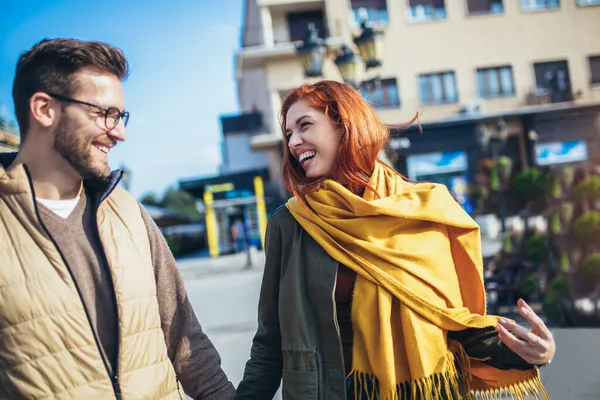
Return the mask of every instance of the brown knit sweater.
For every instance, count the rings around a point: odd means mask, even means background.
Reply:
[[[235,398],[235,389],[221,368],[219,355],[209,339],[202,330],[188,299],[184,284],[176,263],[161,233],[148,213],[140,206],[142,216],[147,228],[151,250],[157,289],[157,296],[161,321],[169,356],[178,377],[186,393],[194,399],[226,400]],[[92,197],[83,196],[69,217],[65,220],[38,202],[38,207],[42,221],[56,242],[74,276],[83,300],[101,344],[101,350],[109,361],[112,375],[117,363],[117,314],[113,286],[106,260],[97,232]]]

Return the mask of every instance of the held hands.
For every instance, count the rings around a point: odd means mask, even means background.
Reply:
[[[544,365],[551,361],[554,356],[556,349],[554,338],[542,319],[534,312],[524,300],[520,299],[518,302],[520,313],[525,319],[531,323],[531,331],[514,322],[504,319],[500,319],[500,324],[496,326],[500,340],[504,343],[515,353],[528,363],[534,365]]]

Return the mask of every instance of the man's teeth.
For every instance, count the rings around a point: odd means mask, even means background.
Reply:
[[[105,153],[108,153],[109,152],[109,148],[105,146],[96,146],[99,150]]]

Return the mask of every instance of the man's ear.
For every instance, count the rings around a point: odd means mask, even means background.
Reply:
[[[53,125],[58,117],[59,117],[55,102],[50,96],[42,92],[37,92],[30,98],[29,105],[32,119],[42,126],[48,128]]]

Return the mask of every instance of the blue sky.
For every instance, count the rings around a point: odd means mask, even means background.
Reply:
[[[128,130],[128,140],[118,146],[111,154],[110,165],[115,168],[125,165],[133,171],[131,192],[138,197],[149,190],[161,194],[168,185],[175,185],[179,179],[216,174],[221,160],[220,149],[221,138],[219,116],[238,112],[234,67],[234,54],[239,45],[242,16],[242,0],[131,0],[127,1],[107,0],[0,0],[0,111],[14,118],[11,90],[14,70],[19,54],[41,39],[47,37],[67,37],[108,42],[121,48],[130,62],[131,75],[124,84],[126,105],[131,114]]]

